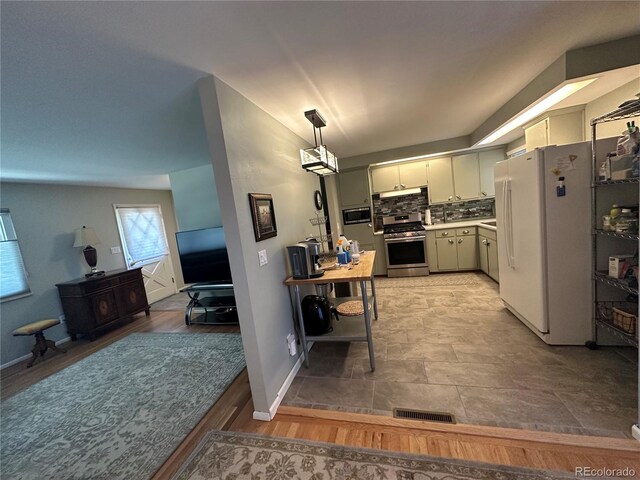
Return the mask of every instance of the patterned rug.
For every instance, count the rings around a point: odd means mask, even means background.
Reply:
[[[139,333],[130,335],[51,376],[2,402],[0,412],[2,427],[2,440],[0,448],[0,476],[4,479],[147,479],[155,472],[245,367],[240,334],[208,334]]]
[[[384,278],[376,279],[375,284],[376,288],[387,288],[410,287],[417,288],[421,287],[444,286],[473,285],[478,285],[480,282],[476,274],[470,273],[455,273],[451,274],[433,274],[428,276],[416,277]]]
[[[528,469],[434,457],[414,455],[297,440],[251,435],[232,432],[213,431],[208,433],[198,447],[173,478],[173,480],[245,479],[249,480],[328,480],[333,479],[352,480],[543,480],[576,478],[567,473]]]

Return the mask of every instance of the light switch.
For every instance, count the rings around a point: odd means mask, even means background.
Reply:
[[[116,247],[111,247],[111,254],[117,254],[121,253],[121,248],[118,246],[114,246]]]
[[[263,266],[267,264],[268,263],[267,254],[266,250],[262,250],[258,252],[259,262],[260,266]]]

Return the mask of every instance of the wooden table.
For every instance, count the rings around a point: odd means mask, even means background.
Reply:
[[[374,350],[371,329],[371,311],[373,310],[374,319],[378,320],[378,313],[373,269],[376,251],[368,251],[360,254],[360,263],[356,265],[348,265],[352,268],[342,267],[335,270],[327,270],[323,276],[316,278],[299,280],[292,277],[287,278],[284,283],[288,286],[294,299],[301,343],[305,358],[305,365],[309,367],[309,355],[307,342],[312,341],[348,342],[359,341],[366,341],[368,346],[371,370],[375,371],[375,363]],[[333,283],[347,283],[350,282],[360,282],[361,297],[347,297],[330,299],[336,306],[347,301],[362,300],[365,314],[353,317],[341,316],[339,322],[334,322],[332,331],[320,336],[305,336],[299,287],[303,285],[319,285]],[[371,282],[371,297],[369,298],[367,292],[366,282]]]

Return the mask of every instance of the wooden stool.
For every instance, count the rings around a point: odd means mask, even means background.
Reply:
[[[33,356],[27,364],[27,368],[31,367],[39,356],[43,357],[45,353],[49,348],[62,353],[66,353],[66,350],[57,347],[53,341],[47,340],[44,336],[43,331],[53,326],[60,324],[60,320],[56,319],[46,319],[44,320],[36,321],[18,328],[13,331],[13,336],[20,336],[35,335],[36,342],[32,350],[32,354]]]

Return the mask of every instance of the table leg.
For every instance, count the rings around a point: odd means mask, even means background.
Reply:
[[[372,274],[371,279],[371,284],[373,301],[374,319],[378,321],[378,313],[377,296],[376,294],[374,277]]]
[[[301,302],[299,289],[299,285],[294,285],[290,288],[293,288],[295,306],[296,306],[299,329],[299,333],[301,341],[302,350],[305,358],[304,361],[307,368],[309,367],[309,355],[304,327]]]
[[[367,339],[369,354],[371,370],[372,372],[375,371],[375,364],[374,347],[372,337],[371,326],[371,322],[369,310],[367,294],[366,283],[365,281],[361,281],[360,284],[362,295],[364,310],[364,316]]]

